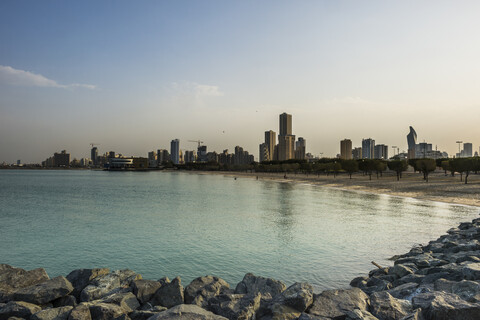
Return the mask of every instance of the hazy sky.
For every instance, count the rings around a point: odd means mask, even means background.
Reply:
[[[170,147],[170,140],[179,138],[181,150],[194,150],[197,144],[186,141],[202,139],[211,151],[233,150],[236,145],[242,146],[258,159],[258,146],[263,140],[265,131],[271,129],[278,133],[278,115],[284,111],[293,115],[293,133],[306,139],[308,152],[332,157],[339,153],[339,140],[351,138],[355,147],[361,145],[361,139],[370,137],[381,143],[406,149],[409,124],[415,128],[420,142],[424,140],[451,154],[458,152],[457,140],[473,143],[476,151],[479,145],[480,95],[480,1],[144,1],[4,1],[0,2],[0,162],[39,162],[64,148],[77,158],[89,157],[90,142],[99,143],[100,153],[112,150],[125,155],[147,156],[147,151]]]

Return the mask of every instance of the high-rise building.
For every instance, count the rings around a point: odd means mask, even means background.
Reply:
[[[97,165],[98,151],[97,147],[93,147],[91,150],[91,158],[93,165]]]
[[[185,163],[190,163],[195,162],[195,152],[193,151],[185,151],[184,159]]]
[[[266,143],[263,143],[259,145],[259,161],[261,162],[266,161],[270,161],[270,154]]]
[[[295,159],[297,159],[304,160],[306,155],[306,141],[303,137],[299,137],[297,142],[295,144]]]
[[[168,150],[164,149],[158,149],[157,152],[157,162],[159,166],[163,164],[165,162],[171,160],[170,157]]]
[[[65,152],[67,151],[65,150],[63,150],[59,153],[54,153],[54,166],[57,167],[69,167],[70,163],[70,154]]]
[[[155,151],[152,151],[148,152],[148,165],[150,168],[154,168],[158,167],[157,154]]]
[[[362,159],[362,149],[361,147],[357,147],[352,150],[352,155],[353,159],[358,160],[358,159]]]
[[[291,135],[292,133],[292,115],[286,113],[282,113],[279,119],[280,119],[279,123],[280,131],[279,135],[282,136]]]
[[[408,135],[407,134],[408,152],[408,158],[411,159],[416,158],[416,146],[417,136],[416,132],[413,128],[412,126],[409,127],[410,131]]]
[[[171,157],[170,155],[171,161],[175,164],[179,164],[180,162],[180,141],[179,139],[175,139],[171,141],[171,153],[170,151]]]
[[[374,158],[377,159],[382,159],[387,160],[388,158],[388,146],[383,144],[378,144],[380,145],[375,145],[374,150]]]
[[[362,158],[365,159],[374,159],[374,154],[375,140],[371,139],[372,138],[368,138],[366,139],[362,139]]]
[[[462,157],[472,157],[473,147],[472,143],[464,143],[463,146],[463,153]]]
[[[268,151],[268,157],[266,160],[266,161],[270,161],[274,160],[273,157],[274,152],[274,148],[276,144],[276,134],[274,131],[270,130],[265,132],[265,144]]]
[[[340,142],[340,158],[346,160],[352,159],[352,141],[349,139],[345,139]]]
[[[203,146],[199,145],[197,149],[197,162],[206,162],[208,161],[207,156],[207,146]]]
[[[282,113],[279,118],[280,129],[280,133],[278,137],[278,160],[283,161],[295,158],[295,137],[292,133],[292,116],[286,113]]]

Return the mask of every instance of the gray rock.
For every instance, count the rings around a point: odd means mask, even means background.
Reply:
[[[185,304],[195,304],[201,307],[206,307],[208,304],[208,300],[211,298],[227,292],[230,288],[229,284],[222,279],[217,277],[211,276],[207,276],[194,279],[185,289]]]
[[[477,319],[480,314],[480,303],[470,303],[461,299],[461,298],[456,295],[443,292],[435,291],[430,293],[420,294],[411,299],[414,308],[420,307],[423,310],[423,314],[426,319],[445,320],[470,320]]]
[[[294,309],[300,312],[300,313],[304,311],[312,304],[313,300],[313,287],[309,284],[305,282],[301,283],[296,282],[281,293],[274,297],[272,301],[272,308],[276,305],[284,305]]]
[[[106,275],[100,276],[92,280],[91,284],[87,285],[82,291],[80,295],[80,301],[84,302],[96,300],[108,295],[112,293],[112,291],[117,290],[121,288],[120,277],[116,274],[111,273]]]
[[[259,293],[256,295],[232,294],[222,294],[214,297],[209,300],[209,304],[208,309],[214,313],[225,317],[231,320],[246,320],[255,319],[255,315],[258,310],[260,306],[261,294]]]
[[[390,267],[388,274],[398,276],[396,277],[401,278],[410,274],[413,274],[414,272],[412,269],[405,266],[401,264],[395,264],[391,269]]]
[[[176,277],[173,281],[169,283],[165,283],[164,285],[159,288],[153,296],[150,302],[153,305],[158,305],[170,308],[184,303],[184,292],[180,277]]]
[[[45,304],[57,299],[63,297],[67,295],[73,291],[73,287],[69,281],[63,276],[57,277],[35,285],[19,289],[17,289],[13,295],[14,299],[18,301],[24,301],[36,304]]]
[[[354,311],[347,311],[346,314],[346,320],[378,320],[378,318],[374,316],[369,312],[364,310],[356,309],[352,310]]]
[[[367,282],[369,278],[365,276],[355,277],[350,283],[350,286],[359,288],[366,287],[367,283]]]
[[[57,308],[65,306],[70,306],[74,307],[77,305],[77,301],[75,297],[71,295],[67,295],[67,296],[62,297],[53,301],[52,302],[53,307]]]
[[[466,280],[480,280],[480,263],[478,262],[465,262],[460,265],[462,265],[462,269],[461,271],[463,275]]]
[[[355,310],[353,309],[367,310],[368,301],[368,297],[361,289],[356,288],[345,290],[330,290],[324,291],[318,295],[314,295],[314,299],[308,313],[313,315],[332,318],[337,318],[346,317],[346,312]]]
[[[376,276],[370,278],[367,282],[367,287],[362,288],[362,290],[368,294],[375,292],[383,291],[388,290],[393,287],[392,283],[391,283],[387,281],[383,280]]]
[[[435,291],[442,291],[450,293],[452,293],[452,289],[453,285],[457,282],[444,279],[441,278],[441,279],[436,280],[434,283],[434,287]]]
[[[395,298],[387,292],[379,292],[373,293],[370,297],[370,312],[375,316],[380,319],[387,320],[393,320],[401,318],[413,312],[412,305],[408,300],[400,299]]]
[[[400,319],[401,320],[424,320],[423,314],[421,309],[417,309],[413,311],[413,312],[406,316]]]
[[[394,281],[393,284],[393,286],[398,286],[402,284],[409,283],[415,283],[419,284],[423,281],[425,277],[424,275],[410,274]]]
[[[395,298],[400,299],[404,299],[409,296],[416,290],[419,285],[416,283],[411,282],[409,283],[403,284],[387,291],[389,294]]]
[[[145,280],[141,279],[143,280],[134,280],[131,284],[131,286],[135,295],[140,302],[142,304],[143,304],[149,301],[155,293],[161,286],[161,283],[157,281],[149,280]]]
[[[162,311],[157,311],[141,310],[136,310],[129,314],[130,319],[133,320],[144,320],[148,319],[153,316],[157,314]],[[161,310],[163,311],[165,310]]]
[[[149,318],[149,320],[228,320],[227,318],[217,315],[211,312],[205,310],[195,305],[189,304],[181,304],[176,306],[165,311],[159,313]]]
[[[106,297],[102,298],[101,301],[102,303],[113,304],[120,306],[124,311],[125,313],[129,313],[139,308],[141,306],[140,305],[136,297],[133,293],[129,292],[118,292],[120,293],[115,293]]]
[[[91,320],[91,314],[88,306],[84,304],[80,304],[73,308],[68,318],[68,320]]]
[[[286,289],[285,284],[280,281],[274,279],[261,277],[262,276],[256,276],[250,273],[247,273],[241,282],[237,284],[235,291],[236,294],[250,294],[255,295],[260,292],[262,295],[269,294],[273,297],[282,292]]]
[[[311,315],[306,313],[302,313],[298,319],[296,320],[331,320],[331,318],[327,318],[318,316]]]
[[[107,268],[96,268],[92,269],[78,269],[73,271],[68,274],[66,278],[70,281],[74,288],[72,295],[76,297],[78,301],[80,299],[80,295],[83,289],[94,279],[100,276],[102,276],[107,274],[111,271]]]
[[[99,303],[98,304],[94,304],[89,307],[92,320],[108,320],[117,318],[125,314],[125,311],[119,306],[115,304]]]
[[[461,298],[469,302],[480,302],[480,283],[474,281],[464,280],[459,282],[455,282],[452,287],[452,293],[456,294],[457,295]]]
[[[7,302],[13,299],[12,294],[16,289],[30,286],[35,285],[50,279],[44,269],[40,268],[29,271],[20,268],[16,268],[9,265],[4,264],[0,264],[0,302]]]
[[[301,312],[294,308],[285,305],[277,304],[272,305],[270,311],[271,312],[271,316],[266,319],[277,320],[291,320],[298,319],[298,318],[301,314]]]
[[[31,320],[67,320],[73,308],[74,307],[68,306],[64,306],[66,307],[52,308],[43,310],[36,313],[29,319]]]
[[[378,268],[374,269],[369,272],[369,277],[376,277],[380,276],[387,275],[389,270],[389,267],[386,267],[382,268]]]
[[[6,304],[0,310],[0,320],[6,320],[11,317],[28,318],[32,315],[40,311],[41,311],[41,307],[37,306],[37,305],[21,301],[11,301]]]

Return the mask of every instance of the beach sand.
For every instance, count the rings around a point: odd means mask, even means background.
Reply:
[[[327,187],[348,190],[354,190],[379,194],[383,194],[427,200],[458,204],[473,206],[480,206],[480,174],[470,174],[468,178],[468,184],[460,180],[460,175],[456,174],[453,178],[449,173],[446,177],[444,173],[439,171],[430,174],[428,184],[423,178],[423,174],[411,171],[403,173],[402,178],[398,181],[395,173],[391,172],[384,173],[382,177],[377,178],[376,174],[373,174],[370,181],[369,176],[361,173],[353,174],[351,180],[345,172],[334,177],[333,174],[328,175],[322,174],[318,175],[314,174],[292,173],[287,173],[285,178],[285,173],[241,172],[200,172],[196,171],[196,173],[219,174],[230,177],[245,178],[250,178],[262,180],[271,180],[285,182],[307,183]]]

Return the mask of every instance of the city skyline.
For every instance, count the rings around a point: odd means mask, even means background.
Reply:
[[[480,23],[476,16],[480,4],[474,1],[457,3],[438,1],[434,3],[365,1],[361,3],[324,1],[297,3],[278,1],[225,3],[220,1],[150,2],[131,3],[126,1],[69,3],[61,1],[42,3],[31,1],[6,1],[0,4],[0,162],[39,163],[56,152],[67,150],[77,159],[90,156],[90,142],[98,143],[102,153],[114,150],[126,155],[145,156],[148,151],[169,147],[171,139],[180,139],[183,150],[195,150],[195,144],[187,146],[187,140],[202,140],[212,150],[219,152],[241,146],[258,157],[258,146],[264,139],[265,130],[278,128],[278,113],[294,114],[293,133],[308,140],[307,152],[333,158],[339,153],[339,141],[345,138],[352,139],[352,147],[360,147],[362,139],[369,137],[386,145],[407,151],[406,135],[410,125],[418,131],[418,142],[427,141],[452,156],[458,152],[457,141],[472,142],[474,153],[480,143],[478,127],[480,93],[478,80],[480,45],[474,39]]]

